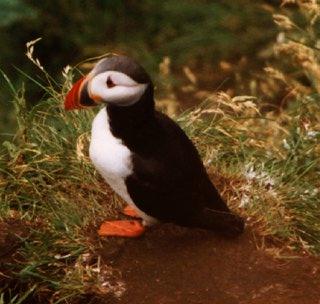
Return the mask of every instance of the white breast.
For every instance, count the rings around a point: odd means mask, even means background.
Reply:
[[[89,152],[91,160],[98,171],[115,192],[123,198],[126,202],[134,207],[144,220],[148,223],[154,222],[155,220],[144,213],[136,207],[129,194],[125,182],[126,177],[132,174],[133,167],[132,163],[131,152],[123,143],[120,139],[113,136],[110,130],[109,120],[106,109],[102,108],[95,118],[92,125],[91,140]]]

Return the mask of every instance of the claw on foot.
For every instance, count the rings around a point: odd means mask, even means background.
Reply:
[[[119,220],[115,221],[109,221],[103,222],[98,231],[99,236],[108,236],[129,237],[137,237],[143,234],[145,230],[145,229],[142,224],[138,221],[132,220],[131,221],[127,220]]]

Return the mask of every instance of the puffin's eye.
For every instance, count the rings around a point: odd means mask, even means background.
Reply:
[[[107,81],[106,83],[108,88],[112,88],[112,87],[116,86],[114,82],[112,80],[110,76],[108,76]]]

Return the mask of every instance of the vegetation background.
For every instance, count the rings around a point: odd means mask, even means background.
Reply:
[[[93,65],[84,59],[112,52],[133,56],[149,71],[156,83],[156,94],[159,108],[173,116],[195,142],[216,185],[230,205],[245,216],[260,236],[273,240],[275,247],[271,249],[279,255],[284,249],[318,255],[320,251],[320,198],[320,146],[320,77],[319,56],[320,6],[317,0],[250,1],[246,0],[214,1],[202,0],[166,1],[60,0],[56,1],[0,0],[0,67],[2,76],[0,82],[0,137],[1,141],[0,172],[1,201],[0,210],[0,249],[10,245],[0,257],[0,303],[22,303],[27,300],[36,303],[49,298],[52,303],[73,303],[85,301],[87,294],[104,297],[111,290],[105,287],[111,275],[108,266],[101,263],[97,247],[105,246],[90,237],[100,221],[114,213],[121,202],[103,182],[93,169],[87,156],[90,125],[94,112],[65,113],[62,106],[64,95],[74,80]]]
[[[174,88],[179,88],[181,84],[178,80],[184,66],[188,66],[193,71],[200,76],[200,86],[212,89],[234,89],[237,82],[237,93],[245,91],[245,85],[239,77],[246,77],[254,72],[251,67],[263,66],[262,61],[270,60],[271,52],[268,48],[275,37],[277,30],[269,10],[273,10],[272,1],[250,1],[246,0],[230,1],[182,1],[179,5],[174,1],[121,1],[105,0],[83,1],[75,0],[54,2],[50,1],[0,0],[1,17],[0,26],[0,36],[2,43],[0,54],[0,67],[18,87],[24,81],[28,106],[37,103],[41,97],[41,90],[19,72],[16,67],[36,78],[42,76],[24,55],[26,42],[42,37],[41,43],[37,46],[36,55],[45,66],[49,74],[57,79],[61,78],[61,70],[67,65],[73,65],[89,57],[97,56],[109,52],[124,53],[134,57],[157,78],[159,64],[167,55],[170,59],[174,79],[168,79],[174,83]],[[1,105],[1,123],[5,131],[11,123],[11,133],[14,119],[10,113],[12,106],[9,101],[10,91],[4,80],[1,79],[0,95]],[[226,72],[219,65],[222,61],[226,62],[225,67],[228,70],[228,62],[233,66]]]

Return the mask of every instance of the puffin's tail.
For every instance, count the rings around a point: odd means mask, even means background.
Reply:
[[[229,237],[235,237],[241,234],[244,230],[245,223],[243,218],[233,213],[229,212],[219,211],[208,208],[204,208],[201,212],[196,218],[194,223],[197,227],[215,231],[220,234]]]

